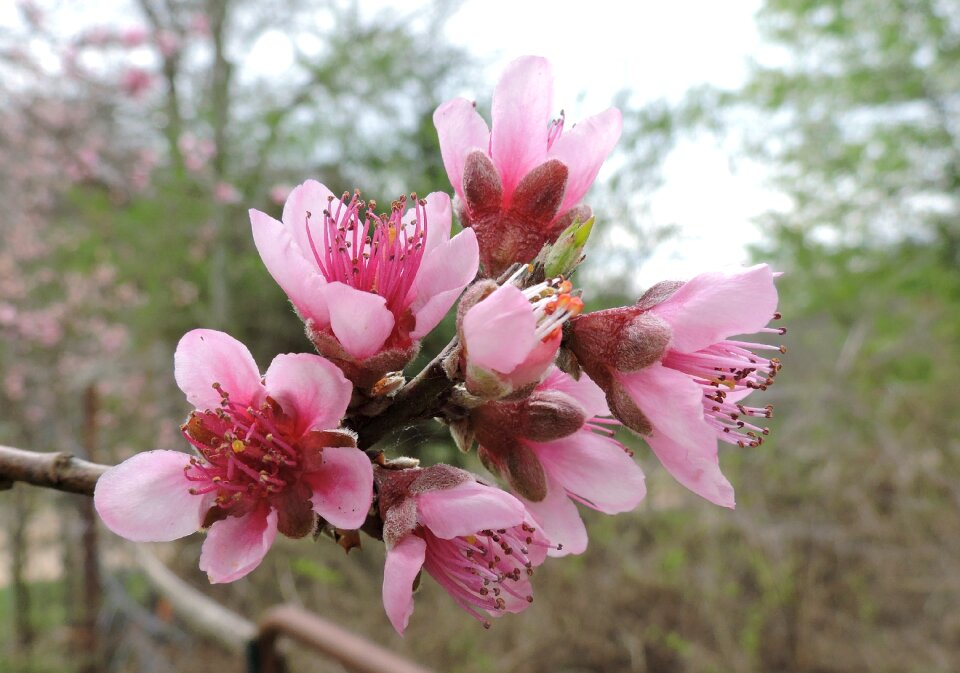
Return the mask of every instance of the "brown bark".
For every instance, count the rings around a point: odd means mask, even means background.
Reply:
[[[44,453],[24,450],[0,445],[0,486],[10,488],[14,482],[22,482],[37,486],[86,495],[92,495],[98,478],[111,466],[98,464],[75,458],[71,454],[62,452],[52,452]]]

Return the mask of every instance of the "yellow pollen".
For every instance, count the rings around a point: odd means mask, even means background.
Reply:
[[[245,451],[246,447],[243,441],[239,439],[234,439],[231,445],[232,450],[237,454],[241,453]]]
[[[476,536],[472,535],[466,535],[468,536],[464,536],[464,538],[469,544],[473,545],[477,543],[477,539]]]

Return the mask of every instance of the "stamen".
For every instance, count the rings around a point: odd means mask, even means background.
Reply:
[[[324,210],[322,229],[323,233],[322,248],[314,238],[308,217],[304,225],[317,267],[328,282],[338,281],[365,292],[374,292],[384,297],[388,309],[399,319],[407,307],[405,302],[418,273],[425,249],[428,227],[425,201],[412,194],[414,220],[409,223],[402,222],[408,198],[402,197],[392,203],[390,212],[382,214],[375,213],[376,203],[372,201],[368,204],[361,200],[359,190],[352,195],[344,193],[335,211]]]

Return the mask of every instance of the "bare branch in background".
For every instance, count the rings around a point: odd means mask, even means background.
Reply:
[[[14,482],[22,482],[37,486],[86,495],[92,495],[98,478],[111,466],[91,462],[76,458],[69,453],[61,452],[40,453],[0,445],[0,485],[10,488]]]

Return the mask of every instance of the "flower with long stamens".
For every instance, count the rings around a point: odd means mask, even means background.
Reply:
[[[475,234],[468,229],[450,238],[451,212],[449,197],[437,192],[422,200],[415,198],[408,212],[405,197],[393,203],[388,214],[375,213],[376,203],[364,203],[357,193],[338,199],[325,186],[311,179],[294,189],[287,199],[280,222],[259,211],[250,210],[254,241],[268,270],[288,296],[307,327],[308,334],[320,353],[335,362],[354,383],[367,390],[386,372],[401,369],[418,351],[419,341],[436,326],[477,273],[478,251]]]
[[[579,294],[567,279],[556,277],[522,290],[512,283],[516,276],[499,287],[490,280],[474,285],[461,302],[458,330],[461,341],[460,358],[468,392],[487,399],[502,397],[516,390],[539,381],[552,363],[562,341],[562,327],[570,318],[579,314],[584,306]]]
[[[765,351],[785,352],[784,347],[733,339],[733,335],[757,333],[785,333],[786,329],[766,327],[771,319],[779,318],[773,272],[764,264],[736,271],[704,273],[685,283],[667,282],[654,286],[633,306],[583,314],[572,321],[566,343],[584,370],[604,389],[612,413],[625,425],[643,435],[663,465],[681,484],[714,503],[733,508],[734,490],[719,468],[717,439],[740,446],[758,446],[769,431],[755,420],[771,417],[772,407],[746,406],[743,399],[755,390],[766,390],[780,369],[780,358],[761,355]]]
[[[223,332],[196,329],[182,337],[174,358],[177,384],[196,408],[182,427],[183,435],[196,451],[195,456],[175,451],[157,450],[138,454],[107,471],[98,481],[94,497],[95,506],[108,529],[133,541],[166,541],[183,537],[202,527],[210,527],[201,551],[200,566],[214,583],[235,581],[257,568],[278,533],[300,538],[315,530],[318,515],[338,528],[357,529],[364,523],[373,498],[373,471],[368,457],[356,447],[354,435],[338,426],[351,398],[352,386],[335,366],[315,354],[277,355],[262,378],[246,346]]]
[[[383,524],[383,537],[387,550],[383,588],[383,601],[388,618],[399,634],[403,633],[413,612],[413,588],[421,569],[425,569],[449,594],[462,609],[489,627],[488,618],[523,611],[532,601],[530,578],[534,568],[544,561],[550,543],[539,531],[521,502],[502,490],[478,482],[472,474],[447,465],[436,465],[422,469],[391,470],[376,468],[379,507]]]
[[[592,116],[566,131],[564,115],[550,122],[553,106],[553,71],[547,59],[527,55],[510,63],[495,88],[492,105],[492,127],[488,127],[473,103],[460,97],[444,103],[434,113],[444,165],[459,200],[458,211],[462,222],[476,231],[485,276],[497,277],[512,263],[533,260],[544,244],[552,242],[576,219],[587,222],[591,209],[580,203],[596,177],[600,167],[620,138],[623,117],[615,107]]]
[[[546,536],[558,546],[547,552],[553,556],[582,553],[587,547],[587,535],[575,502],[610,515],[634,509],[646,495],[644,474],[625,447],[612,436],[618,423],[610,418],[602,390],[584,374],[577,381],[554,367],[529,396],[523,399],[489,402],[471,410],[468,423],[479,445],[478,454],[488,469],[506,480],[534,517]]]

